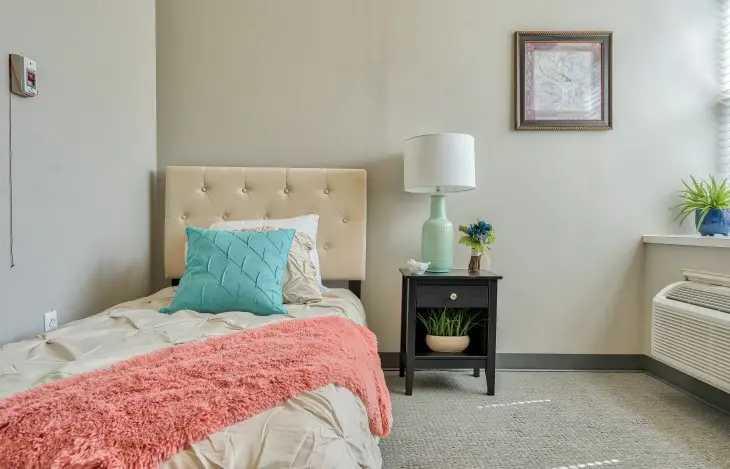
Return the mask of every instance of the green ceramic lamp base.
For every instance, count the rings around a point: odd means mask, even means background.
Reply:
[[[431,201],[430,218],[423,224],[422,233],[421,262],[431,262],[427,272],[437,273],[450,271],[453,265],[453,250],[454,236],[452,223],[446,218],[445,197],[443,193],[431,194]]]

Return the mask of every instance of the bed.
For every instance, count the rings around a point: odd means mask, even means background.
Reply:
[[[171,303],[175,286],[168,287],[150,296],[118,305],[96,315],[64,325],[58,330],[0,348],[0,399],[32,387],[73,375],[107,367],[119,361],[167,347],[287,320],[320,316],[341,316],[362,325],[366,323],[365,312],[358,297],[365,272],[366,176],[364,170],[342,169],[235,168],[209,167],[168,167],[166,172],[165,255],[165,274],[174,286],[185,270],[185,230],[186,226],[207,227],[218,221],[263,218],[285,218],[312,213],[320,214],[317,246],[323,280],[349,282],[350,289],[334,288],[323,294],[323,301],[306,305],[286,305],[288,315],[258,316],[244,312],[231,312],[214,315],[183,311],[171,315],[159,314],[159,309]],[[346,388],[330,384],[289,400],[284,404],[218,431],[165,461],[162,468],[235,468],[256,467],[379,468],[381,464],[378,440],[370,431],[363,402]]]

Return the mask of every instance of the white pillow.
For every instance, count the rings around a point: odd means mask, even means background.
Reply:
[[[312,261],[316,269],[316,280],[322,292],[330,291],[322,283],[319,259],[316,247],[317,243],[317,235],[319,215],[314,214],[297,217],[282,219],[262,219],[235,221],[227,221],[217,222],[211,225],[209,229],[215,230],[226,231],[255,228],[260,228],[265,226],[288,229],[294,229],[308,235],[314,241],[315,249],[311,250]]]

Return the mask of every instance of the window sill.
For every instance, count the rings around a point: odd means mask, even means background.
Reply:
[[[652,244],[678,245],[685,246],[709,247],[718,248],[730,248],[730,237],[718,236],[702,236],[698,234],[692,235],[643,235],[643,243]]]

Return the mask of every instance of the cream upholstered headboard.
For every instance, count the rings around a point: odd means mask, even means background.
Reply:
[[[366,171],[361,169],[259,168],[226,167],[171,166],[166,168],[165,235],[164,252],[165,274],[167,279],[179,279],[185,271],[185,227],[190,226],[208,228],[213,222],[238,220],[286,218],[310,214],[320,214],[317,242],[322,277],[326,280],[364,280],[366,248]]]

